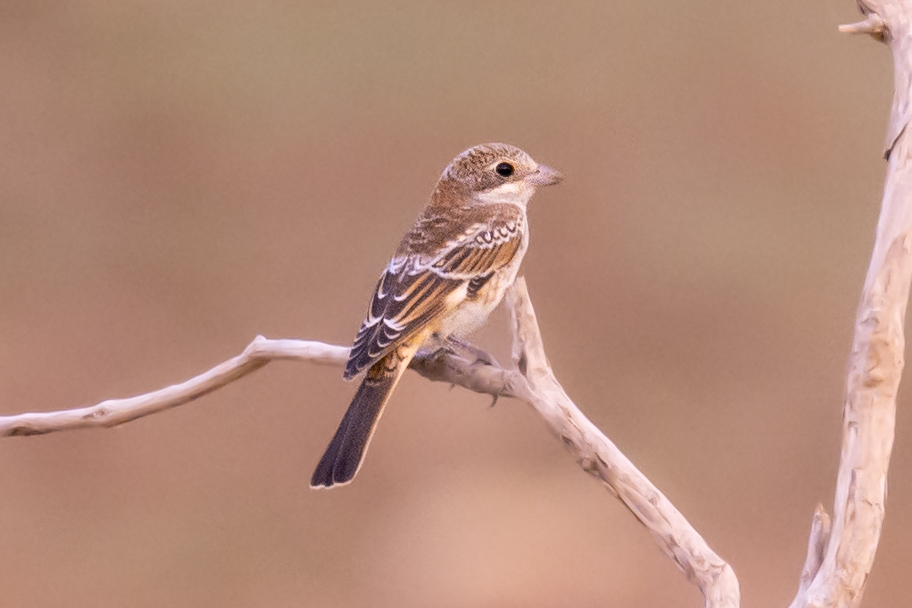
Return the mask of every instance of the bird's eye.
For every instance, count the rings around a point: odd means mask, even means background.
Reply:
[[[515,172],[515,168],[512,164],[505,162],[501,162],[494,168],[497,174],[503,177],[510,177]]]

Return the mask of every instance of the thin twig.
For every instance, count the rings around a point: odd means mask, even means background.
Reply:
[[[286,339],[271,340],[258,335],[242,353],[187,381],[148,393],[128,398],[107,400],[92,406],[59,411],[26,413],[0,417],[0,436],[27,436],[83,428],[113,427],[152,414],[188,403],[261,368],[273,360],[289,359],[339,367],[345,364],[350,350],[346,347],[326,344],[321,342]],[[422,354],[414,360],[412,366],[429,379],[460,385],[474,391],[499,396],[514,396],[513,392],[507,387],[511,372],[490,366],[479,366],[452,353]]]

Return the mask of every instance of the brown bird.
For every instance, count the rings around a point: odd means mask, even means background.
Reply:
[[[515,279],[529,242],[526,206],[537,187],[559,183],[563,176],[549,167],[536,163],[526,152],[507,144],[494,143],[475,146],[458,155],[443,172],[424,211],[402,241],[379,280],[367,314],[353,344],[343,377],[350,379],[368,370],[312,477],[310,487],[319,488],[349,483],[358,471],[379,418],[391,394],[412,358],[424,344],[441,344],[463,336],[482,326]]]

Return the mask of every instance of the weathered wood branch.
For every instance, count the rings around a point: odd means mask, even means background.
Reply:
[[[123,399],[110,399],[92,406],[58,411],[26,413],[0,417],[0,436],[27,436],[83,428],[114,427],[165,410],[188,403],[259,369],[275,360],[297,360],[340,367],[347,361],[350,348],[313,341],[289,339],[268,339],[258,335],[240,354],[184,382],[145,394]],[[510,385],[511,372],[493,366],[479,365],[454,352],[421,353],[410,366],[428,379],[462,386],[470,390],[495,396],[516,396]]]
[[[815,513],[797,595],[790,608],[855,607],[859,606],[881,533],[885,509],[886,481],[895,428],[896,397],[904,363],[904,322],[912,277],[912,148],[907,131],[912,106],[912,3],[902,0],[857,0],[866,18],[862,22],[839,27],[842,32],[868,34],[890,46],[894,57],[895,91],[886,149],[888,171],[874,247],[857,314],[844,405],[843,444],[832,518],[820,506]],[[451,352],[424,353],[415,359],[410,367],[425,377],[489,395],[517,397],[529,403],[564,442],[582,469],[602,482],[653,535],[660,547],[702,592],[708,608],[733,608],[739,606],[739,585],[732,568],[715,553],[671,503],[572,402],[558,382],[546,358],[540,332],[524,281],[520,279],[509,294],[513,334],[514,370],[483,364]],[[111,427],[193,401],[278,359],[291,359],[342,367],[349,353],[346,347],[301,340],[270,340],[258,336],[241,354],[185,382],[133,398],[108,400],[92,406],[62,411],[0,416],[0,436],[24,436],[80,428]]]
[[[112,427],[152,414],[188,403],[263,367],[273,359],[298,359],[320,364],[343,365],[348,355],[348,348],[318,342],[294,340],[269,340],[258,335],[241,354],[220,364],[213,368],[184,382],[145,394],[129,398],[107,400],[92,406],[58,411],[26,413],[0,417],[0,436],[27,436],[83,428]]]
[[[888,160],[888,170],[874,246],[856,318],[855,332],[849,364],[843,422],[843,443],[832,519],[830,523],[819,506],[809,542],[808,554],[797,595],[790,608],[832,607],[847,608],[859,606],[880,537],[885,511],[887,474],[895,429],[896,399],[904,363],[904,322],[912,277],[912,155],[907,128],[912,98],[912,7],[907,0],[858,0],[865,19],[858,23],[840,27],[840,32],[868,34],[890,45],[893,52],[895,90],[885,156]]]
[[[572,451],[583,469],[603,482],[652,533],[658,543],[688,578],[700,587],[708,608],[736,608],[739,604],[738,582],[731,567],[714,553],[678,510],[670,502],[570,400],[555,378],[546,358],[540,332],[524,280],[520,278],[508,294],[513,322],[513,346],[516,369],[509,370],[471,360],[459,354],[445,351],[418,355],[410,367],[427,378],[460,386],[479,393],[519,398],[531,404]],[[241,354],[185,382],[131,398],[110,400],[88,407],[52,412],[0,416],[0,436],[34,435],[79,428],[111,427],[190,402],[263,367],[272,360],[292,359],[343,367],[349,348],[302,340],[271,340],[257,336]]]
[[[554,375],[546,356],[536,317],[524,282],[521,278],[508,294],[513,328],[513,361],[528,381],[530,390],[523,398],[539,413],[570,450],[583,470],[595,477],[626,505],[638,520],[649,530],[660,547],[687,577],[701,589],[706,607],[736,607],[740,605],[739,583],[732,568],[714,552],[680,512],[578,408],[567,395]]]

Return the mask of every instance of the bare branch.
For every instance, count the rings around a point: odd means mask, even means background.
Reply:
[[[230,383],[266,365],[271,359],[288,358],[304,359],[319,363],[336,363],[347,356],[347,349],[315,342],[288,340],[269,340],[258,336],[241,354],[185,382],[131,398],[107,400],[93,406],[61,411],[28,413],[0,417],[0,436],[25,436],[79,428],[112,427],[189,402]]]
[[[27,413],[0,417],[0,436],[26,436],[82,428],[113,427],[152,414],[188,403],[261,368],[273,360],[290,359],[340,367],[348,358],[349,348],[319,342],[287,339],[272,340],[257,336],[241,354],[220,364],[213,368],[182,383],[131,398],[107,400],[92,406],[60,411]],[[412,366],[427,378],[459,385],[474,391],[499,396],[515,396],[509,388],[511,372],[490,366],[477,365],[455,354],[443,352],[423,355],[415,359]]]
[[[912,6],[899,0],[859,0],[859,5],[866,18],[863,22],[839,28],[849,33],[868,33],[892,46],[894,59],[895,93],[885,156],[890,160],[873,251],[856,318],[855,334],[850,359],[844,408],[843,441],[831,530],[829,534],[812,530],[807,559],[798,594],[790,607],[854,607],[859,606],[880,537],[885,510],[886,481],[895,428],[896,398],[904,362],[904,323],[912,275],[912,150],[907,136],[912,86]],[[827,543],[822,553],[820,543],[825,535]]]
[[[798,596],[803,595],[817,573],[824,558],[831,530],[831,519],[822,505],[818,505],[813,518],[811,532],[809,536],[806,560],[799,579],[799,587]]]
[[[867,15],[866,19],[855,23],[839,25],[838,30],[840,33],[859,34],[867,34],[879,40],[883,40],[884,23],[880,17],[874,13]]]
[[[859,606],[880,538],[885,510],[886,481],[895,428],[896,397],[904,363],[904,322],[912,278],[912,147],[906,132],[912,111],[912,4],[906,0],[856,0],[865,17],[862,21],[838,27],[842,33],[867,34],[890,45],[894,55],[895,92],[885,154],[889,165],[874,247],[857,314],[844,406],[843,443],[832,519],[820,505],[815,512],[797,595],[790,608],[823,607],[853,608]],[[730,565],[717,555],[664,495],[621,452],[574,404],[556,379],[545,354],[542,338],[524,280],[520,277],[508,294],[512,318],[514,371],[478,362],[454,352],[421,353],[410,366],[427,379],[458,385],[487,395],[516,397],[530,403],[573,454],[582,469],[602,482],[652,534],[660,547],[701,591],[707,608],[734,608],[740,605],[739,583]],[[258,335],[241,354],[182,383],[131,398],[107,400],[92,406],[60,411],[0,416],[0,436],[26,436],[80,428],[112,427],[192,401],[261,368],[276,359],[292,359],[333,366],[344,366],[349,348],[302,340],[270,340]]]
[[[473,391],[491,395],[517,397],[531,404],[574,452],[582,468],[602,481],[653,534],[660,546],[704,593],[706,607],[733,608],[739,605],[738,582],[730,566],[714,553],[681,514],[579,410],[563,391],[548,365],[539,329],[524,280],[520,277],[510,292],[514,340],[514,358],[519,371],[481,363],[448,351],[420,354],[410,366],[426,378],[458,385]],[[109,427],[187,403],[234,381],[277,359],[292,359],[337,366],[344,365],[350,349],[311,341],[272,340],[257,336],[241,354],[185,382],[143,395],[126,399],[108,400],[90,407],[46,413],[31,413],[0,417],[0,436],[31,435],[78,428]]]
[[[520,278],[508,294],[513,325],[513,355],[515,364],[525,375],[531,390],[526,398],[573,453],[582,468],[605,484],[651,532],[659,545],[685,575],[701,589],[706,607],[737,607],[740,601],[739,585],[733,569],[709,547],[686,519],[671,503],[571,401],[555,377],[546,357],[537,321],[524,280]]]

